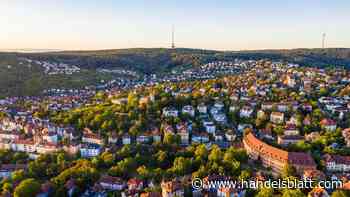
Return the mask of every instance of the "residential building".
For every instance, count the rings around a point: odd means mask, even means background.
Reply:
[[[139,179],[135,178],[130,178],[132,179],[129,179],[127,183],[129,191],[130,190],[135,190],[139,191],[143,189],[144,185],[143,186],[143,181]]]
[[[286,146],[291,144],[295,144],[299,142],[304,140],[304,137],[299,135],[281,135],[283,136],[278,136],[278,144],[283,145],[281,146]]]
[[[197,108],[198,112],[201,113],[206,114],[207,112],[207,106],[203,103],[202,103],[198,105]]]
[[[192,143],[208,143],[209,141],[209,137],[207,133],[205,132],[201,132],[199,133],[193,133],[192,136]]]
[[[187,114],[193,117],[194,117],[195,113],[195,111],[193,107],[189,105],[187,105],[182,108],[182,112],[183,114]]]
[[[109,133],[108,139],[108,143],[111,144],[117,144],[118,140],[118,135],[115,131],[111,131],[113,132]]]
[[[178,117],[178,110],[177,110],[173,108],[167,107],[163,109],[163,115],[166,117]]]
[[[270,121],[276,124],[280,124],[284,122],[284,114],[280,112],[272,112],[270,116]]]
[[[296,126],[295,124],[286,124],[284,132],[284,135],[299,135],[299,131]]]
[[[301,152],[288,152],[274,147],[263,142],[257,138],[251,132],[244,137],[243,142],[245,148],[250,158],[256,160],[261,160],[264,167],[271,167],[274,174],[281,174],[282,170],[287,164],[291,165],[296,168],[297,172],[301,175],[305,170],[316,169],[316,165],[313,159],[309,154]]]
[[[253,109],[252,108],[248,106],[244,106],[240,111],[240,117],[244,118],[248,118],[251,117],[252,113],[253,113]]]
[[[101,185],[103,189],[113,191],[119,191],[123,190],[126,186],[125,182],[120,178],[119,177],[115,177],[106,175],[104,175],[99,179],[98,184],[100,184]]]
[[[173,181],[163,181],[161,184],[162,193],[162,197],[171,197],[184,196],[184,190],[183,186],[180,182],[176,180],[171,180]]]
[[[325,164],[326,168],[327,171],[334,172],[349,172],[350,170],[350,156],[346,156],[336,155],[327,154],[323,156],[323,160]]]
[[[320,124],[322,128],[323,127],[325,130],[330,131],[335,131],[337,127],[336,121],[333,121],[335,120],[324,118],[326,119],[321,120]]]
[[[85,128],[83,133],[82,140],[83,143],[87,143],[103,145],[103,139],[97,134],[93,133],[90,129],[86,128]]]
[[[83,143],[85,144],[81,144],[80,153],[81,157],[85,157],[86,158],[98,156],[101,152],[101,148],[100,145],[96,144],[95,144]]]

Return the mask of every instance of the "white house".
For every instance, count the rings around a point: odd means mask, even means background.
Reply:
[[[192,143],[208,143],[209,141],[209,137],[207,133],[194,133],[192,136]]]
[[[189,105],[187,105],[182,108],[182,113],[184,114],[188,114],[193,117],[195,115],[195,111],[193,107]]]
[[[270,116],[270,121],[277,124],[280,124],[284,122],[284,114],[280,112],[272,112]]]
[[[218,102],[215,102],[214,107],[218,109],[218,110],[222,110],[224,107],[224,103],[220,101],[216,101]]]
[[[80,149],[80,153],[81,157],[85,157],[86,158],[98,156],[101,152],[101,148],[98,144],[94,144],[84,143],[86,144],[82,144]]]
[[[228,130],[225,134],[225,136],[227,140],[228,141],[232,142],[233,141],[236,139],[236,135],[234,131],[232,130]]]
[[[273,106],[273,103],[267,102],[261,104],[261,109],[264,110],[271,110]]]
[[[163,115],[166,117],[177,117],[178,115],[178,110],[177,110],[173,108],[165,107],[163,110]]]
[[[247,118],[251,117],[252,113],[253,113],[253,109],[252,108],[248,106],[244,106],[240,111],[240,117],[243,118]]]
[[[197,107],[197,111],[198,109],[199,113],[203,113],[203,114],[207,113],[207,106],[206,105],[202,103],[203,104],[199,104]]]
[[[277,110],[280,112],[284,112],[288,111],[288,104],[284,103],[281,103],[277,104]]]
[[[122,140],[122,144],[124,145],[131,144],[131,138],[128,134],[124,134],[126,135],[123,135]]]
[[[115,191],[119,191],[123,190],[126,186],[125,182],[120,178],[118,177],[114,177],[106,175],[104,175],[99,179],[98,184],[100,184],[101,185],[103,189],[108,190]]]
[[[208,123],[204,124],[205,129],[207,133],[209,133],[214,134],[216,130],[216,126],[215,125],[213,122],[206,122]]]
[[[288,124],[285,126],[284,135],[299,135],[299,131],[296,126],[297,125],[292,124]]]
[[[225,123],[227,120],[226,115],[222,113],[217,113],[219,114],[214,114],[213,117],[215,121],[221,123]]]
[[[32,153],[36,151],[36,146],[33,140],[29,139],[25,140],[15,140],[13,146],[12,144],[12,149],[15,151],[25,152],[30,153]]]
[[[1,131],[0,129],[0,139],[5,139],[14,140],[19,139],[20,135],[20,133],[13,131],[12,132],[6,131]]]
[[[152,138],[152,137],[151,133],[145,133],[138,135],[136,139],[136,142],[139,143],[147,143],[151,142]]]

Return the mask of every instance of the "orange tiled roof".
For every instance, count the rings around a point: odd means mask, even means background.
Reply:
[[[300,152],[288,152],[277,148],[267,144],[257,138],[251,133],[249,133],[245,138],[244,140],[258,151],[263,154],[271,157],[277,160],[290,163],[292,165],[299,165],[308,166],[312,167],[316,165],[313,159],[309,154]]]

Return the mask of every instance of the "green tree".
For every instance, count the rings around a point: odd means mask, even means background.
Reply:
[[[209,161],[215,162],[219,162],[218,163],[222,161],[223,157],[223,154],[221,150],[217,145],[213,145],[209,155],[208,157]]]
[[[292,166],[288,164],[284,166],[282,170],[281,175],[283,178],[294,177],[296,174],[296,169]]]
[[[174,144],[178,145],[180,142],[180,137],[177,135],[172,134],[170,133],[166,133],[164,136],[164,140],[163,138],[164,144],[170,145]]]
[[[266,188],[261,188],[257,194],[256,197],[274,197],[274,192],[272,188],[264,187]]]
[[[208,151],[205,146],[204,144],[201,144],[197,146],[195,151],[194,154],[195,152],[195,157],[200,159],[202,160],[206,160],[208,156]]]
[[[14,197],[21,197],[36,196],[40,191],[40,189],[41,185],[34,179],[25,179],[15,188],[14,193]]]
[[[13,187],[11,183],[5,182],[2,187],[2,191],[6,193],[6,192],[10,192],[11,193]]]
[[[24,171],[22,170],[16,170],[18,171],[14,171],[11,176],[12,181],[15,182],[22,181],[25,177]]]
[[[155,156],[157,161],[158,161],[158,165],[162,167],[165,167],[168,163],[167,157],[168,159],[168,157],[166,152],[161,150],[159,150]]]
[[[177,175],[182,176],[190,172],[191,168],[191,161],[189,159],[182,157],[179,157],[175,158],[172,169],[173,169],[173,170]]]
[[[138,166],[137,170],[136,170],[139,175],[142,179],[147,179],[151,177],[152,175],[150,171],[146,166],[143,165],[139,167]]]
[[[348,196],[344,191],[340,190],[337,190],[333,192],[331,196],[332,197],[347,197]]]
[[[103,152],[105,153],[102,153],[100,157],[101,157],[101,159],[103,162],[104,166],[108,166],[108,167],[112,165],[114,161],[114,157],[112,153],[108,152]]]
[[[247,170],[242,170],[240,175],[239,176],[239,180],[244,180],[244,181],[249,179],[251,177],[251,173]]]
[[[306,195],[304,193],[297,189],[295,190],[289,189],[285,189],[283,192],[283,193],[282,197],[305,197]]]

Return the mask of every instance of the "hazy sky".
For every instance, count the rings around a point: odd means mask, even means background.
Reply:
[[[175,24],[175,38],[177,47],[202,48],[232,50],[274,48],[316,48],[321,47],[321,40],[323,31],[327,34],[326,41],[327,47],[350,47],[350,0],[194,0],[0,0],[0,48],[70,49],[96,49],[142,47],[169,47],[171,43],[171,26]]]

